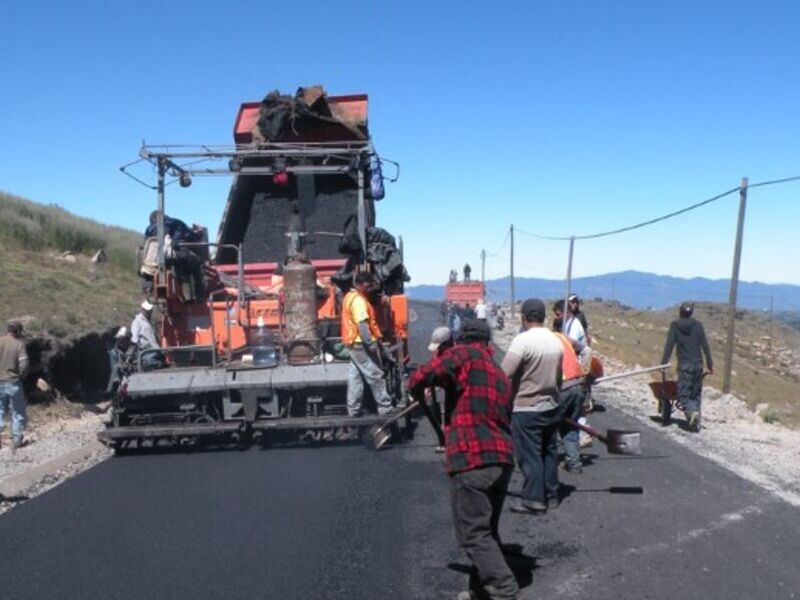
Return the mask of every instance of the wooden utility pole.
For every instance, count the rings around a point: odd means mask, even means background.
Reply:
[[[743,236],[744,221],[746,208],[748,178],[741,179],[740,192],[740,200],[731,280],[728,311],[727,336],[725,351],[725,358],[722,389],[723,393],[730,393],[731,387],[732,368],[735,340],[735,322],[739,275]]]
[[[514,270],[514,227],[512,223],[510,227],[510,284],[511,314],[511,318],[515,319],[515,293]]]
[[[481,282],[485,284],[485,269],[486,253],[485,249],[483,249],[480,256],[481,258]]]
[[[569,298],[571,290],[571,286],[572,270],[574,250],[575,237],[571,236],[570,240],[568,260],[566,280],[566,287],[564,301],[564,309],[562,315],[562,331],[565,335],[567,332],[567,325],[569,313]]]
[[[770,352],[774,349],[774,314],[773,295],[770,295],[770,306],[769,310],[770,316],[769,341],[769,348]]]

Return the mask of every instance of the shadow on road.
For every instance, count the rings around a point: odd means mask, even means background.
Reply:
[[[537,558],[531,555],[525,554],[522,546],[518,544],[503,544],[503,548],[504,556],[509,567],[512,571],[520,588],[524,588],[530,586],[533,581],[533,571],[539,568],[537,564]],[[467,564],[451,562],[446,566],[449,570],[464,574],[469,576],[471,581],[477,582],[477,574],[474,567]]]

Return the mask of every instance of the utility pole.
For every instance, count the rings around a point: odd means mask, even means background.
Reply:
[[[562,318],[562,332],[566,335],[569,310],[569,298],[571,290],[571,286],[572,270],[574,250],[575,237],[571,236],[570,240],[568,260],[566,280],[566,286],[564,302],[564,308]]]
[[[511,313],[511,318],[515,319],[515,293],[514,270],[514,227],[512,223],[510,227],[510,279]]]
[[[770,316],[769,342],[769,349],[771,353],[774,346],[774,314],[773,295],[770,295],[770,306],[769,310]]]
[[[735,321],[739,275],[742,246],[744,222],[746,208],[748,181],[747,177],[741,179],[739,209],[733,263],[729,300],[729,310],[727,328],[727,337],[725,351],[725,359],[722,389],[723,393],[730,393],[731,387],[732,368],[735,338]]]
[[[481,258],[481,282],[485,284],[485,266],[486,254],[485,249],[483,249],[480,256]]]

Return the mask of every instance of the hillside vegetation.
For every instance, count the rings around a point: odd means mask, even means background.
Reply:
[[[0,321],[14,318],[23,319],[30,334],[49,332],[59,337],[106,329],[110,327],[129,323],[139,299],[139,282],[135,272],[136,265],[135,252],[141,240],[140,234],[123,228],[106,226],[92,220],[76,216],[58,206],[41,204],[0,192],[0,250],[4,259],[0,262]],[[91,257],[102,248],[109,260],[102,264],[91,263]]]

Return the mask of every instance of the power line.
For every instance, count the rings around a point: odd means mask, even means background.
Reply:
[[[516,230],[524,235],[538,239],[554,241],[568,241],[571,239],[579,240],[594,239],[611,235],[622,233],[657,223],[674,217],[696,209],[713,202],[717,201],[740,190],[740,185],[723,193],[684,208],[650,220],[633,225],[599,233],[576,236],[549,236],[534,234],[518,229]],[[767,186],[788,183],[796,181],[800,181],[800,175],[796,175],[788,177],[758,182],[748,185],[749,188]]]
[[[496,251],[487,253],[488,256],[496,257],[500,258],[499,253],[504,249],[508,242],[510,237],[510,230],[508,230],[505,237],[504,237],[503,241],[497,249]]]
[[[534,234],[518,229],[516,230],[524,235],[538,239],[557,241],[583,240],[600,238],[633,230],[657,223],[674,217],[696,209],[721,199],[739,191],[739,186],[736,187],[717,195],[679,210],[633,225],[612,230],[593,234],[574,236],[546,236]]]
[[[786,183],[800,180],[800,175],[789,177],[784,178],[759,182],[747,185],[751,188]]]

